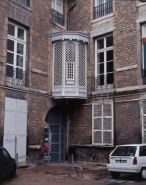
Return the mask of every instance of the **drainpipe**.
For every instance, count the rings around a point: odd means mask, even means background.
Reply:
[[[77,0],[74,0],[74,4],[68,11],[68,16],[67,29],[69,32],[70,28],[70,12],[73,10],[77,3]]]

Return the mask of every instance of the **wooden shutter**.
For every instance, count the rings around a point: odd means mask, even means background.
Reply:
[[[113,104],[111,103],[106,103],[102,104],[93,104],[92,111],[92,143],[98,145],[113,145]]]
[[[143,101],[142,112],[142,142],[145,143],[146,143],[146,101]]]

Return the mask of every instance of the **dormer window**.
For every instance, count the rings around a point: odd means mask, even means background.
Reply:
[[[63,26],[64,26],[64,22],[63,7],[63,0],[52,0],[52,11],[51,9],[52,17],[52,21]]]

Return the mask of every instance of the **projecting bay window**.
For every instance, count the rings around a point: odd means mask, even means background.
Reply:
[[[52,0],[52,7],[51,11],[52,17],[52,22],[58,23],[59,24],[63,26],[64,26],[64,22],[63,7],[63,0]]]
[[[114,135],[113,130],[113,103],[105,103],[103,104],[99,103],[94,103],[92,106],[92,144],[95,145],[113,145],[113,139]]]
[[[113,67],[113,37],[112,35],[108,35],[108,36],[100,38],[95,40],[95,90],[101,90],[112,89],[113,87],[114,78]]]
[[[142,25],[142,54],[143,58],[142,56],[143,60],[143,65],[142,74],[143,80],[143,84],[146,85],[146,24]]]
[[[113,4],[112,0],[95,0],[94,15],[94,19],[99,18],[103,16],[107,15],[113,12],[113,6],[112,8]]]
[[[7,54],[6,73],[6,82],[9,82],[15,85],[24,86],[25,84],[25,73],[26,55],[26,30],[23,28],[17,25],[12,23],[8,23],[8,27],[7,44]]]

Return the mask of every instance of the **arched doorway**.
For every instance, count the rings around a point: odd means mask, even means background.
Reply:
[[[45,126],[44,144],[44,159],[45,163],[52,162],[60,162],[65,160],[65,128],[67,121],[66,115],[62,108],[60,107],[55,107],[50,110],[46,118],[45,122]]]

